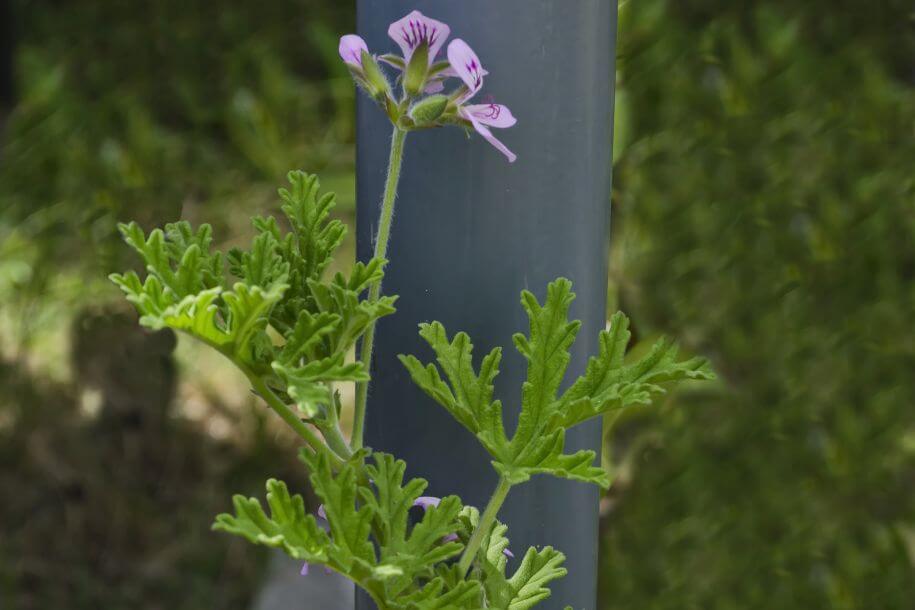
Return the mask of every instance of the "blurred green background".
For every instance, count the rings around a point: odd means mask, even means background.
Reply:
[[[610,305],[628,311],[640,340],[664,332],[712,359],[723,383],[670,396],[658,409],[630,413],[607,430],[605,458],[617,481],[602,503],[601,607],[607,609],[906,609],[915,607],[915,19],[911,2],[629,0],[620,6]],[[258,408],[241,380],[218,358],[182,339],[141,331],[105,274],[135,264],[114,235],[117,220],[139,219],[147,228],[179,217],[212,222],[224,246],[248,237],[248,215],[275,207],[274,190],[291,167],[317,172],[342,201],[339,212],[350,223],[353,215],[353,89],[336,56],[336,38],[355,22],[350,2],[279,0],[261,3],[159,0],[62,2],[10,0],[0,35],[12,52],[12,98],[0,65],[0,531],[0,608],[245,608],[262,578],[266,555],[208,530],[234,491],[256,492],[267,475],[295,474],[293,441]]]

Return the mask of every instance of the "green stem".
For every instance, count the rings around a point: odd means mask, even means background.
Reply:
[[[328,445],[336,454],[344,459],[349,459],[353,454],[342,433],[339,427],[335,425],[329,425],[320,428],[323,435]]]
[[[352,452],[343,435],[339,424],[338,413],[339,402],[336,395],[333,382],[329,381],[326,384],[329,394],[332,398],[327,410],[327,417],[326,421],[318,426],[327,443],[332,450],[344,459],[348,459],[352,456]]]
[[[507,496],[512,484],[504,478],[500,478],[499,482],[488,504],[459,561],[459,571],[462,576],[466,574],[474,559],[485,537],[490,531],[499,511]]]
[[[274,411],[317,453],[321,453],[328,457],[332,465],[338,468],[343,465],[343,460],[335,453],[286,405],[276,395],[259,376],[246,373],[253,388]]]
[[[374,258],[386,258],[403,155],[403,147],[407,131],[395,127],[392,136],[388,170],[384,191],[377,235],[375,241]],[[364,423],[368,390],[368,382],[358,382],[356,388],[354,418],[351,445],[356,451],[363,446]],[[375,322],[373,321],[366,331],[362,341],[360,361],[364,364],[366,370],[370,371],[375,331]],[[381,279],[371,285],[369,289],[369,301],[376,301],[381,295]]]

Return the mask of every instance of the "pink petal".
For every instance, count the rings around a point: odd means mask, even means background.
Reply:
[[[424,16],[421,12],[414,10],[406,16],[390,25],[388,31],[389,36],[398,44],[406,61],[409,62],[416,47],[425,41],[429,46],[429,60],[430,66],[450,33],[450,29],[447,24]]]
[[[466,107],[461,109],[461,114],[470,121],[476,131],[485,139],[498,150],[504,154],[508,158],[509,162],[514,162],[517,156],[511,151],[499,140],[493,135],[489,128],[484,125],[475,117],[471,113],[467,112]]]
[[[464,107],[466,111],[475,117],[482,124],[498,128],[507,128],[516,124],[517,120],[506,106],[492,103],[490,104],[484,104],[468,105]]]
[[[460,39],[455,39],[449,45],[447,51],[448,60],[456,74],[465,84],[470,91],[463,99],[468,99],[482,88],[483,76],[488,73],[483,69],[477,56],[467,43]]]
[[[437,507],[440,503],[441,499],[437,497],[425,496],[421,496],[414,501],[413,506],[419,506],[426,510],[427,510],[431,507]]]
[[[444,90],[444,84],[442,79],[433,78],[427,82],[427,84],[424,90],[425,94],[433,94],[438,93]]]
[[[437,72],[429,78],[424,92],[428,94],[438,93],[444,90],[444,81],[448,78],[458,76],[450,65]]]
[[[368,52],[368,48],[364,40],[356,34],[348,34],[341,37],[339,45],[339,53],[344,62],[354,67],[361,68],[362,66],[361,54],[363,51]]]

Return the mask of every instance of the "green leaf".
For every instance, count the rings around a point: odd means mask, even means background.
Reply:
[[[502,348],[494,348],[482,361],[479,374],[474,371],[472,360],[473,345],[466,333],[459,333],[449,342],[446,331],[440,323],[420,324],[420,336],[434,349],[439,367],[431,364],[424,367],[416,357],[400,355],[400,359],[417,385],[451,413],[454,418],[478,438],[491,454],[501,456],[508,450],[508,442],[502,424],[502,409],[500,401],[493,399],[493,380],[498,374]],[[449,383],[443,382],[438,368],[445,373]]]
[[[327,335],[327,354],[348,350],[365,332],[371,323],[396,311],[394,307],[396,297],[384,296],[374,301],[360,300],[358,289],[350,288],[354,284],[360,287],[364,281],[362,273],[358,268],[353,275],[360,274],[358,279],[350,280],[338,273],[330,283],[322,283],[315,280],[308,281],[317,311],[338,316],[340,321],[336,328]]]
[[[323,501],[331,531],[330,560],[360,585],[397,608],[410,607],[411,602],[428,604],[414,607],[445,607],[455,599],[463,599],[467,594],[467,584],[445,582],[428,590],[423,588],[436,579],[436,566],[460,553],[464,546],[458,542],[447,542],[442,539],[459,530],[458,516],[462,509],[459,499],[453,496],[442,499],[438,506],[428,508],[419,522],[410,527],[410,509],[427,484],[421,478],[404,482],[405,463],[389,455],[377,453],[371,456],[373,463],[366,466],[360,478],[358,456],[343,466],[339,473],[334,474],[324,456],[305,455],[305,459],[312,472],[311,481],[316,493]],[[437,600],[445,605],[427,605]]]
[[[528,363],[527,378],[523,384],[520,414],[514,436],[508,441],[504,428],[501,403],[493,398],[493,386],[501,354],[497,347],[484,358],[477,374],[472,365],[472,346],[466,334],[458,333],[450,342],[443,326],[437,322],[421,325],[420,334],[435,352],[437,364],[424,364],[412,355],[399,357],[417,385],[477,437],[493,458],[493,465],[502,477],[515,485],[541,473],[607,486],[611,483],[603,469],[594,465],[596,453],[584,450],[569,454],[563,453],[567,428],[611,410],[649,402],[651,397],[663,391],[661,384],[688,379],[707,379],[712,375],[703,359],[676,362],[676,348],[668,341],[660,341],[647,356],[629,366],[622,364],[629,337],[627,320],[620,313],[612,318],[610,330],[600,333],[600,355],[591,359],[585,374],[559,397],[559,393],[570,359],[570,349],[580,328],[579,321],[568,321],[568,312],[574,297],[569,280],[561,278],[548,285],[546,300],[542,304],[528,291],[523,291],[521,301],[530,321],[529,335],[517,334],[513,337],[515,346]]]
[[[375,550],[369,537],[373,515],[372,509],[369,505],[357,506],[356,500],[358,495],[358,475],[355,465],[351,462],[345,463],[339,473],[334,475],[327,457],[321,454],[309,458],[307,462],[311,471],[310,479],[316,494],[322,499],[330,528],[332,543],[330,558],[348,574],[355,568],[354,574],[360,580],[371,575],[371,567],[376,564]]]
[[[468,609],[475,610],[479,609],[480,583],[473,581],[461,581],[451,588],[447,588],[442,578],[435,578],[425,585],[421,591],[407,598],[397,601],[406,602],[405,607],[411,610],[463,610]]]
[[[402,460],[397,460],[391,455],[377,453],[372,456],[375,464],[366,466],[366,475],[376,484],[376,491],[363,490],[363,500],[373,508],[375,518],[374,522],[377,540],[382,549],[382,558],[389,558],[405,551],[409,516],[409,512],[415,500],[421,496],[427,485],[426,481],[419,479],[412,479],[404,487],[403,482],[406,465]]]
[[[333,405],[333,395],[328,382],[341,381],[367,381],[369,377],[362,362],[344,363],[344,354],[339,353],[333,356],[319,360],[311,361],[302,366],[294,367],[286,366],[277,361],[272,364],[273,369],[281,380],[286,384],[286,391],[306,417],[312,418],[319,414],[321,406]]]
[[[237,283],[232,291],[226,292],[219,288],[208,289],[175,302],[173,293],[163,287],[157,276],[150,275],[141,286],[136,274],[130,273],[123,275],[113,274],[110,279],[125,292],[129,301],[136,305],[141,314],[140,323],[152,329],[170,328],[187,333],[205,342],[231,358],[255,367],[265,357],[255,350],[257,336],[264,333],[270,308],[280,299],[285,289],[285,285],[276,285],[266,292],[259,287]],[[221,310],[220,303],[225,303],[225,311]]]
[[[323,312],[316,315],[303,309],[295,326],[287,336],[286,341],[278,358],[279,362],[284,365],[291,365],[296,364],[303,358],[310,360],[320,357],[317,350],[321,344],[323,337],[334,331],[340,322],[339,315]]]
[[[272,263],[266,263],[273,251],[268,239],[256,240],[254,252],[239,257],[243,267],[265,279],[268,272],[273,274],[269,282],[261,285],[238,282],[229,290],[223,285],[222,260],[220,253],[210,254],[209,247],[212,239],[210,226],[204,225],[195,233],[187,222],[168,224],[165,231],[155,229],[147,239],[137,223],[119,226],[126,241],[139,252],[147,264],[148,276],[142,284],[134,272],[110,275],[111,280],[122,289],[141,314],[140,323],[153,329],[170,328],[187,333],[207,343],[231,358],[253,369],[262,370],[271,357],[270,342],[264,335],[272,307],[282,298],[287,287],[282,267],[277,268],[275,256]]]
[[[312,487],[323,503],[329,530],[322,529],[312,515],[306,514],[301,496],[291,496],[285,484],[272,480],[267,484],[270,515],[266,514],[259,501],[238,496],[234,498],[235,514],[218,515],[213,528],[245,537],[253,543],[279,548],[297,559],[327,566],[345,575],[391,609],[434,610],[481,610],[484,592],[479,579],[467,579],[451,560],[463,550],[463,542],[447,540],[454,534],[465,541],[480,517],[476,509],[462,507],[460,500],[453,496],[443,498],[438,505],[427,508],[417,522],[410,509],[426,487],[426,481],[419,479],[404,480],[405,463],[386,454],[374,454],[367,458],[367,451],[361,451],[335,473],[326,457],[303,450],[303,458],[310,470]],[[497,523],[484,542],[485,554],[500,575],[501,593],[506,600],[522,600],[540,594],[539,588],[549,580],[541,564],[526,569],[525,575],[505,580],[505,525]],[[372,461],[363,467],[366,458]]]
[[[618,312],[610,318],[609,329],[600,333],[600,354],[590,359],[585,375],[579,378],[562,396],[563,426],[570,427],[601,414],[635,405],[651,404],[653,397],[666,391],[660,384],[693,379],[713,379],[714,375],[704,358],[694,358],[677,362],[677,346],[665,338],[657,341],[647,355],[630,365],[623,364],[625,350],[630,338],[629,321],[624,314]]]
[[[223,278],[221,253],[210,253],[209,248],[212,241],[212,231],[209,225],[201,225],[196,234],[185,220],[177,223],[167,224],[164,231],[160,229],[153,229],[147,239],[142,229],[136,222],[117,225],[126,242],[140,254],[144,261],[149,274],[157,277],[163,288],[175,302],[187,296],[197,294],[204,290],[220,286]]]
[[[550,590],[545,586],[550,582],[566,575],[566,570],[560,566],[564,562],[565,556],[551,547],[545,547],[539,551],[533,548],[528,550],[518,568],[510,578],[505,577],[508,561],[505,552],[510,543],[506,536],[507,526],[497,521],[483,539],[477,561],[486,598],[486,607],[510,610],[524,610],[533,606],[550,596]],[[479,511],[472,507],[465,507],[460,518],[464,525],[463,536],[469,536],[479,525]]]
[[[264,231],[255,236],[250,251],[242,251],[236,248],[230,251],[228,257],[230,272],[250,285],[269,287],[277,283],[286,283],[289,275],[289,264],[279,253],[279,243],[275,235],[270,231]]]
[[[374,530],[379,549],[381,562],[396,566],[402,570],[402,577],[393,579],[385,584],[385,594],[389,597],[396,597],[408,589],[416,578],[433,578],[434,566],[459,554],[464,547],[460,542],[444,542],[447,536],[456,532],[459,527],[458,516],[462,509],[460,501],[455,495],[443,498],[437,506],[431,506],[424,510],[422,519],[410,528],[410,510],[427,485],[425,480],[413,479],[404,484],[405,463],[389,455],[376,453],[372,456],[375,464],[366,466],[366,474],[374,484],[374,491],[364,488],[360,490],[364,503],[372,508],[374,515]]]
[[[504,608],[508,610],[527,610],[550,596],[550,589],[545,586],[554,580],[564,577],[568,571],[561,566],[565,560],[564,554],[547,545],[538,551],[534,548],[530,548],[525,555],[520,566],[507,582],[507,588],[497,607]]]
[[[303,499],[300,495],[290,496],[285,483],[271,479],[267,483],[267,500],[272,514],[268,517],[257,499],[236,495],[233,499],[236,515],[224,514],[218,515],[212,529],[223,531],[244,537],[253,543],[281,549],[293,558],[306,561],[326,563],[329,559],[328,552],[330,541],[327,535],[317,524],[315,517],[305,512]]]
[[[489,532],[485,534],[477,555],[476,561],[483,571],[484,577],[484,587],[487,591],[487,596],[491,602],[494,598],[489,590],[490,586],[499,586],[505,579],[505,571],[508,559],[505,552],[509,547],[509,540],[506,535],[508,529],[506,525],[496,520]],[[463,509],[459,518],[463,526],[462,535],[463,539],[469,539],[478,526],[480,515],[477,508],[469,506]],[[494,582],[489,581],[494,578]]]
[[[288,285],[280,283],[274,283],[267,289],[257,286],[249,286],[240,282],[235,284],[232,291],[223,293],[222,297],[228,309],[227,325],[236,358],[248,364],[256,365],[257,359],[252,350],[253,344],[252,340],[256,335],[264,333],[268,322],[270,310],[282,297]]]
[[[334,252],[341,243],[346,232],[346,227],[341,221],[329,218],[331,210],[336,206],[335,193],[328,193],[318,196],[320,184],[317,176],[300,171],[291,171],[287,176],[290,185],[290,189],[280,189],[279,194],[284,203],[281,208],[294,228],[295,244],[298,256],[295,267],[303,280],[319,278],[332,259]]]
[[[522,407],[517,429],[512,441],[513,455],[523,457],[529,450],[531,441],[541,435],[545,429],[553,427],[550,419],[556,415],[555,399],[570,359],[569,350],[580,327],[580,321],[569,322],[567,318],[569,307],[574,298],[569,280],[562,278],[549,284],[545,303],[542,307],[533,294],[523,290],[521,300],[530,320],[530,338],[519,333],[512,336],[515,346],[528,362],[527,380],[522,384]]]

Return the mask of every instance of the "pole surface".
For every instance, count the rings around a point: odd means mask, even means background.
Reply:
[[[597,337],[605,322],[608,247],[616,4],[609,0],[461,0],[357,0],[357,30],[375,54],[397,49],[387,37],[387,26],[415,8],[452,26],[452,38],[463,38],[477,53],[489,73],[477,103],[491,100],[507,105],[519,121],[514,128],[494,131],[519,157],[513,165],[477,135],[468,140],[458,127],[409,133],[383,291],[400,295],[397,314],[379,321],[366,429],[367,445],[407,460],[409,475],[429,479],[428,495],[457,494],[482,510],[498,481],[486,455],[471,435],[413,385],[396,354],[414,354],[424,362],[434,360],[431,351],[417,335],[417,323],[439,319],[451,335],[463,329],[473,339],[475,363],[495,345],[503,346],[502,372],[496,380],[496,394],[503,402],[508,432],[515,427],[526,363],[512,346],[511,334],[527,330],[527,320],[518,300],[521,289],[530,289],[542,302],[547,283],[561,275],[572,279],[577,296],[570,314],[584,322],[571,356],[568,379],[583,373],[588,357],[598,352]],[[539,476],[512,490],[500,516],[508,525],[514,559],[508,563],[512,572],[527,546],[553,545],[567,554],[568,576],[552,584],[553,597],[537,608],[596,608],[599,489],[585,484]],[[362,95],[357,110],[358,257],[366,261],[371,255],[384,181],[391,128],[383,112]],[[566,449],[600,448],[601,422],[593,421],[569,432]],[[365,596],[357,601],[357,608],[373,607]]]

